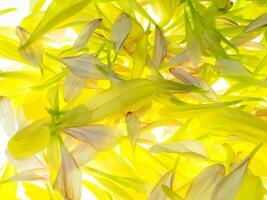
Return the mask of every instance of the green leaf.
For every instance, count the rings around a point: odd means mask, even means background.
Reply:
[[[254,74],[258,74],[261,70],[265,70],[264,69],[267,64],[267,54],[266,54],[255,68],[254,72],[252,73]]]
[[[30,3],[30,7],[31,13],[36,13],[40,12],[41,8],[42,8],[46,1],[47,0],[31,0]]]
[[[47,98],[49,103],[53,110],[54,110],[58,111],[59,109],[59,90],[58,86],[56,86],[51,88],[50,88],[47,93]]]
[[[43,90],[48,89],[46,88],[54,84],[64,77],[66,75],[66,71],[61,71],[63,72],[56,73],[48,77],[41,80],[40,83],[37,84],[32,87],[30,87],[34,90]]]
[[[134,79],[136,80],[125,81],[117,84],[113,86],[109,89],[103,92],[96,95],[90,99],[84,104],[78,106],[69,111],[65,116],[64,114],[62,121],[66,126],[70,127],[73,125],[84,125],[88,123],[100,120],[112,114],[125,111],[131,107],[133,108],[141,105],[145,102],[150,101],[153,96],[155,95],[156,89],[153,82],[148,80],[142,79]]]
[[[156,144],[151,147],[150,146],[150,151],[156,153],[163,152],[170,153],[174,153],[189,154],[205,157],[207,156],[207,153],[205,147],[200,143],[195,141],[189,140],[185,140],[183,141],[176,142],[162,143]]]
[[[49,170],[49,179],[51,184],[53,184],[57,176],[59,168],[60,168],[61,162],[60,157],[61,159],[60,152],[60,148],[59,143],[57,137],[57,135],[51,135],[49,141],[49,143],[47,147],[48,166]]]
[[[0,52],[0,56],[3,58],[11,59],[12,60],[23,63],[27,63],[21,56],[17,48],[18,48],[18,43],[16,41],[4,36],[0,35],[0,46],[1,44]]]
[[[49,139],[49,128],[47,124],[47,120],[46,119],[42,119],[33,123],[18,131],[15,136],[11,138],[11,139],[8,143],[8,150],[11,154],[13,156],[16,158],[20,158],[30,156],[42,150],[48,145]]]
[[[167,186],[166,185],[162,185],[162,189],[164,193],[165,193],[167,197],[173,200],[183,200],[183,198],[181,197]]]
[[[226,52],[222,46],[221,46],[220,42],[216,36],[212,33],[208,31],[203,32],[204,38],[212,54],[214,54],[216,58],[227,58],[228,56]]]
[[[224,135],[236,135],[243,139],[258,142],[267,141],[267,136],[264,130],[267,128],[266,122],[260,119],[249,113],[241,110],[228,108],[224,108],[216,111],[217,112],[211,112],[203,113],[203,117],[198,118],[203,124],[203,128],[206,128],[210,130],[214,130],[213,134]],[[209,118],[209,123],[207,124],[204,122]]]
[[[148,45],[148,39],[146,34],[144,34],[140,39],[136,45],[136,48],[134,52],[133,59],[132,76],[133,78],[137,78],[141,77],[142,74],[147,61],[147,55],[146,53]]]
[[[7,13],[16,11],[18,9],[14,8],[6,8],[8,9],[0,10],[0,15],[3,15]]]
[[[160,24],[164,24],[164,25],[168,24],[172,17],[175,12],[175,11],[179,6],[179,1],[173,0],[169,0],[167,4],[164,0],[158,0],[154,2],[151,2],[154,10],[155,10],[157,15],[161,18],[160,23]]]
[[[196,34],[192,28],[189,21],[187,13],[185,11],[185,21],[186,37],[187,47],[188,55],[193,64],[193,65],[197,65],[199,63],[201,56],[201,49],[200,44],[198,38]]]
[[[57,1],[52,1],[52,2],[45,13],[41,20],[35,28],[28,40],[23,44],[22,48],[26,48],[38,39],[48,32],[67,19],[71,17],[79,12],[87,6],[90,2],[90,0],[79,0],[75,1],[69,0],[64,1],[60,0],[55,0]]]
[[[204,113],[207,113],[215,111],[218,112],[228,106],[234,105],[241,102],[241,101],[236,100],[238,101],[224,102],[213,103],[197,104],[185,104],[183,103],[171,106],[169,106],[165,108],[162,110],[170,113],[170,115],[179,116],[192,117],[196,116],[201,115]],[[169,112],[172,111],[172,113]]]
[[[257,200],[263,200],[264,198],[265,189],[262,182],[261,178],[253,175],[250,175],[246,174],[242,183],[241,188],[238,194],[235,199],[236,200],[252,200],[250,199]]]
[[[147,192],[147,187],[148,185],[142,180],[138,178],[134,177],[125,177],[112,175],[98,170],[93,168],[87,167],[86,166],[86,170],[95,177],[99,177],[99,176],[107,179],[122,186],[128,187],[135,190],[135,191],[143,193]]]

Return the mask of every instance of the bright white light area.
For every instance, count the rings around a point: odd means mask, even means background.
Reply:
[[[19,23],[24,17],[28,15],[29,11],[29,0],[1,0],[1,4],[0,10],[2,10],[10,8],[16,8],[17,10],[0,16],[0,26],[15,26],[19,25]]]
[[[152,132],[153,136],[154,135],[157,142],[160,143],[164,141],[170,137],[177,129],[176,127],[155,127],[157,128],[153,128],[151,132]]]
[[[17,196],[19,199],[26,200],[32,200],[30,198],[26,196],[25,192],[25,188],[24,190],[22,183],[18,183]]]
[[[71,39],[79,37],[78,36],[78,34],[71,28],[67,28],[65,33],[65,37],[66,35],[67,39],[70,38]]]
[[[51,4],[52,0],[46,0],[46,1],[43,6],[41,10],[44,11],[47,9],[50,4]]]
[[[83,187],[83,191],[81,200],[97,200],[97,199],[94,194],[85,187]],[[95,178],[85,173],[82,173],[82,179],[90,182],[97,186],[101,187],[100,188],[102,187]]]
[[[121,153],[119,145],[117,145],[114,150],[115,150],[116,153],[120,155]]]
[[[226,91],[229,87],[228,83],[224,80],[226,79],[221,78],[219,79],[211,86],[214,91],[219,94],[222,94],[226,92]]]
[[[149,24],[149,21],[145,18],[139,13],[137,12],[135,12],[136,19],[138,20],[143,27],[144,30],[146,30]]]
[[[252,40],[253,42],[260,43],[260,42],[263,38],[263,34],[260,34],[260,35],[256,37],[253,39]]]
[[[161,142],[164,134],[164,128],[162,127],[159,127],[152,129],[152,133],[155,137],[157,141],[157,142]]]
[[[0,70],[7,71],[15,71],[21,69],[24,65],[22,63],[16,62],[12,60],[2,59],[0,57]]]
[[[46,45],[53,47],[58,49],[64,46],[72,46],[75,40],[78,36],[78,35],[72,28],[69,28],[65,29],[60,29],[52,32],[45,35],[46,39],[48,39],[46,43]]]
[[[146,6],[146,10],[152,19],[157,23],[158,23],[162,20],[161,19],[159,16],[157,16],[153,9],[151,5],[147,5],[149,6]]]
[[[82,193],[81,200],[97,200],[97,199],[92,192],[88,190],[84,185],[82,188],[83,193],[82,191]]]

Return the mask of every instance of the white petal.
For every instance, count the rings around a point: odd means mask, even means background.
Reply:
[[[112,27],[111,37],[111,41],[114,43],[116,52],[118,52],[122,44],[128,35],[131,29],[131,25],[132,26],[130,17],[126,14],[125,13],[121,13],[117,18]]]
[[[71,72],[69,72],[66,77],[65,81],[64,82],[63,93],[64,91],[64,97],[67,103],[73,100],[78,96],[85,85],[86,81],[86,79],[81,78],[73,73]]]

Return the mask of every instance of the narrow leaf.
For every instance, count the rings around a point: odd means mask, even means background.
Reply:
[[[197,65],[199,63],[201,55],[201,49],[200,44],[198,40],[198,38],[196,34],[192,28],[189,21],[188,16],[185,11],[185,19],[186,37],[187,47],[188,55],[193,64],[193,65]]]
[[[63,125],[69,127],[73,126],[84,125],[89,122],[93,122],[104,118],[111,114],[115,114],[119,112],[123,111],[130,107],[135,107],[140,106],[144,104],[144,102],[150,101],[155,94],[155,85],[151,81],[143,79],[134,79],[136,80],[125,81],[117,84],[113,86],[109,89],[103,92],[96,95],[92,98],[88,100],[85,104],[80,105],[66,113],[62,118]]]
[[[160,152],[175,153],[186,153],[193,154],[206,157],[207,155],[206,149],[205,148],[201,143],[191,140],[187,140],[183,141],[168,143],[161,143],[153,145],[150,149],[150,151],[156,153]]]
[[[144,34],[136,45],[136,48],[133,57],[132,78],[137,78],[141,76],[144,68],[146,64],[147,60],[147,54],[146,54],[148,43],[147,35],[145,33],[145,36]]]
[[[227,58],[228,56],[225,50],[221,45],[219,39],[211,32],[206,31],[203,33],[204,37],[204,38],[206,42],[209,47],[210,52],[215,55],[216,58]]]
[[[23,48],[26,48],[42,36],[54,28],[59,24],[72,16],[76,14],[86,7],[90,2],[90,0],[76,0],[78,1],[67,0],[63,2],[64,1],[53,1],[49,6],[47,10],[42,18],[27,41],[24,43]]]
[[[0,10],[0,16],[10,12],[13,12],[17,10],[16,8],[6,8],[8,9]]]
[[[86,170],[95,177],[98,178],[99,176],[107,179],[122,186],[124,186],[135,190],[135,191],[144,193],[147,192],[147,186],[148,186],[143,180],[136,177],[131,177],[117,176],[103,172],[93,168],[87,167],[86,166]]]
[[[183,198],[181,197],[167,186],[166,185],[162,185],[162,189],[163,191],[166,195],[166,196],[172,200],[183,200]]]
[[[50,137],[49,143],[47,148],[48,166],[50,171],[49,176],[50,183],[53,184],[57,176],[57,174],[61,164],[61,162],[60,158],[61,158],[60,154],[60,150],[58,141],[57,136],[53,134]]]

